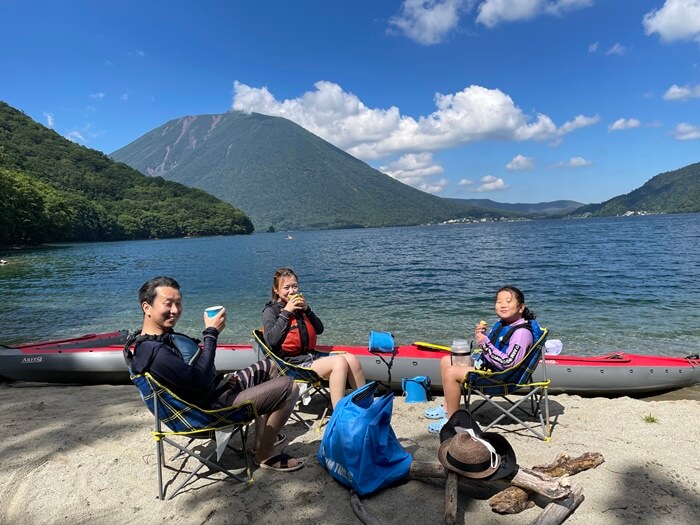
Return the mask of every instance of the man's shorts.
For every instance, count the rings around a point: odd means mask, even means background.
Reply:
[[[294,386],[293,378],[286,376],[277,376],[277,369],[271,360],[265,359],[236,372],[231,373],[227,378],[228,388],[224,395],[223,403],[228,406],[239,404],[251,400],[259,416],[273,412],[281,406],[291,394]]]

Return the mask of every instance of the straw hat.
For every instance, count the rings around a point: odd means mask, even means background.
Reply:
[[[446,468],[466,477],[474,479],[498,479],[506,477],[515,472],[517,465],[515,453],[506,439],[501,435],[488,432],[484,433],[466,410],[457,410],[444,426],[440,434],[441,444],[438,454],[440,463]]]

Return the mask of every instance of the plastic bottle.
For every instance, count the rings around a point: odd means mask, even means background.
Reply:
[[[451,348],[452,365],[465,365],[472,366],[471,351],[469,343],[466,339],[454,339]]]

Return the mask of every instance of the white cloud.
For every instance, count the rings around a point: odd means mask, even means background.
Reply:
[[[672,134],[677,140],[696,140],[700,139],[700,127],[687,123],[679,123],[676,127]]]
[[[469,179],[461,179],[458,183],[459,186],[470,186],[474,184],[474,181]]]
[[[513,171],[528,170],[532,169],[534,166],[534,160],[525,156],[518,154],[506,165],[506,169]]]
[[[552,15],[559,16],[571,11],[587,7],[593,6],[593,0],[558,0],[547,3],[544,8],[544,12]]]
[[[448,182],[444,178],[437,181],[431,180],[435,176],[441,174],[445,171],[441,166],[434,163],[432,153],[424,152],[417,154],[407,154],[402,156],[397,160],[378,168],[382,172],[404,183],[418,188],[431,193],[436,193],[442,190]]]
[[[142,58],[146,56],[145,52],[141,50],[137,49],[132,53],[136,56]]]
[[[105,93],[101,92],[97,92],[99,93],[90,94],[89,96],[94,99],[99,100],[103,99],[105,97]]]
[[[52,113],[46,113],[45,111],[44,115],[46,119],[48,128],[54,128],[55,121],[54,116]]]
[[[562,168],[579,168],[588,166],[592,164],[592,161],[586,159],[582,157],[573,157],[568,160],[557,164],[556,163],[555,167]]]
[[[559,134],[560,136],[568,134],[578,129],[590,126],[596,124],[600,121],[600,117],[596,115],[592,117],[587,117],[583,115],[577,115],[574,119],[563,124],[559,130]]]
[[[596,42],[589,44],[588,51],[590,53],[596,53],[599,47],[599,42],[596,41]]]
[[[693,98],[700,98],[700,84],[693,86],[680,86],[673,84],[666,92],[663,96],[664,100],[674,101],[678,100],[683,101]]]
[[[128,89],[126,89],[124,93],[120,96],[120,100],[124,101],[128,101],[130,94],[130,90]]]
[[[608,131],[616,131],[630,129],[640,127],[641,123],[638,119],[634,118],[628,119],[620,118],[608,126]]]
[[[484,0],[479,6],[476,21],[490,28],[504,22],[513,22],[531,19],[543,14],[561,16],[571,11],[591,6],[594,0]]]
[[[440,192],[446,187],[448,183],[447,179],[442,178],[437,181],[429,182],[423,182],[413,187],[415,187],[427,193],[435,194]]]
[[[396,31],[417,42],[424,45],[430,45],[439,43],[444,40],[449,33],[456,28],[459,22],[460,12],[470,7],[474,0],[404,0],[399,13],[389,19],[390,31]]]
[[[474,5],[479,3],[475,21],[490,28],[504,22],[515,22],[531,19],[541,15],[562,16],[569,12],[593,5],[593,0],[430,0],[404,0],[398,14],[390,18],[388,32],[399,33],[423,45],[431,45],[440,43],[453,31],[458,27],[462,15],[471,10]]]
[[[502,22],[511,22],[530,19],[541,13],[544,4],[543,0],[486,0],[479,5],[476,21],[488,27],[493,27]]]
[[[619,43],[615,43],[606,53],[608,55],[615,55],[622,56],[627,53],[627,48],[623,45]]]
[[[662,7],[645,14],[642,22],[646,35],[658,33],[662,41],[671,42],[678,40],[694,40],[700,42],[700,0],[666,0]]]
[[[579,128],[597,123],[600,117],[588,117],[580,115],[558,128],[549,117],[543,114],[530,117],[514,104],[511,98],[499,90],[475,86],[470,86],[455,94],[436,94],[434,98],[436,109],[432,114],[415,118],[402,114],[396,106],[385,109],[366,107],[356,95],[344,91],[338,84],[322,80],[315,84],[316,91],[307,92],[298,98],[277,101],[267,88],[253,88],[235,81],[232,109],[249,113],[254,112],[287,118],[360,159],[371,160],[409,153],[432,152],[456,147],[462,144],[485,140],[540,141],[558,139]]]
[[[470,191],[479,193],[483,192],[492,191],[502,191],[508,189],[509,187],[504,180],[491,175],[487,175],[480,179],[480,185],[476,188]]]
[[[75,130],[70,132],[66,135],[66,138],[74,142],[86,142],[84,137],[83,136],[80,131]]]

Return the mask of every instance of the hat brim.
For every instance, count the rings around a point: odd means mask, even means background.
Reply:
[[[440,439],[441,443],[455,436],[457,433],[456,427],[461,427],[467,429],[473,429],[477,436],[481,436],[482,432],[477,422],[472,417],[470,413],[463,409],[455,411],[442,428],[440,432]]]
[[[480,436],[492,445],[500,457],[500,465],[492,475],[488,479],[493,480],[505,478],[515,473],[518,467],[515,453],[512,447],[505,437],[499,434],[487,432]]]

